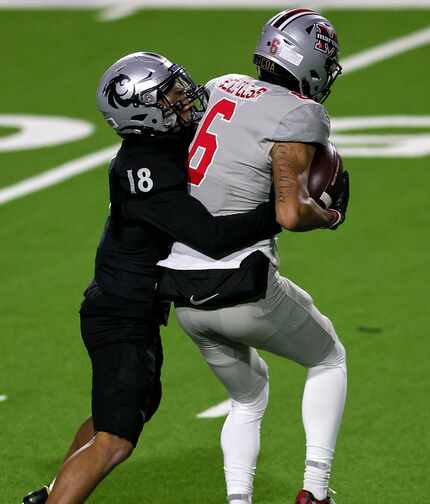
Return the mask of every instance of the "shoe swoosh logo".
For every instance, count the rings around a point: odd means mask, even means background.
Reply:
[[[215,294],[210,296],[202,299],[197,299],[199,300],[194,299],[194,295],[193,294],[190,298],[190,302],[191,304],[196,306],[201,305],[209,301],[218,296],[219,296],[219,292]]]

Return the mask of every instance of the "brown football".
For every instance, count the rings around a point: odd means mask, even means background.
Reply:
[[[343,168],[342,160],[333,143],[329,143],[325,146],[319,146],[316,151],[310,167],[308,183],[308,189],[311,197],[323,208],[330,208],[332,203],[333,196],[336,196],[342,187],[342,180],[341,175]]]

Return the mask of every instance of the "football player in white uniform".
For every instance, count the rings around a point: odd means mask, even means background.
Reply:
[[[161,288],[165,296],[175,301],[179,323],[198,346],[204,358],[226,389],[231,399],[231,408],[223,427],[221,435],[228,500],[232,504],[252,503],[253,483],[259,449],[260,426],[269,398],[268,367],[255,349],[262,349],[293,360],[308,369],[302,404],[303,423],[306,435],[306,457],[303,488],[296,497],[296,504],[334,504],[327,487],[346,395],[346,370],[345,351],[330,320],[318,311],[309,295],[288,279],[279,275],[275,240],[267,239],[220,260],[214,260],[181,243],[175,243],[169,257],[160,264],[166,268]],[[331,125],[322,104],[341,69],[338,60],[339,47],[336,33],[329,20],[308,9],[295,9],[277,13],[264,27],[254,55],[259,78],[233,74],[219,77],[209,82],[210,102],[189,151],[189,178],[191,194],[198,199],[216,216],[244,212],[269,199],[273,183],[275,192],[277,220],[283,227],[293,231],[305,231],[320,228],[336,229],[345,219],[349,193],[348,173],[343,171],[342,190],[334,196],[330,209],[322,209],[309,195],[307,184],[310,165],[318,145],[327,145]]]

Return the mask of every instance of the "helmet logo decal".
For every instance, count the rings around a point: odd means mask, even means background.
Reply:
[[[110,80],[105,86],[103,93],[107,98],[110,106],[117,109],[118,105],[122,107],[127,107],[132,104],[136,107],[139,107],[138,96],[135,90],[135,85],[130,85],[131,78],[124,74],[119,74],[119,75]]]
[[[331,27],[325,24],[319,23],[315,23],[316,31],[316,42],[314,48],[319,51],[332,57],[336,57],[339,47],[336,31]]]
[[[278,38],[273,38],[270,45],[270,50],[271,54],[277,54],[278,50],[280,46],[281,42]]]

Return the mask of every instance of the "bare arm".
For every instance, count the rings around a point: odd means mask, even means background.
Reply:
[[[283,143],[275,143],[271,151],[275,193],[276,221],[283,227],[292,231],[306,231],[318,228],[329,227],[338,218],[333,211],[322,209],[310,196],[308,190],[308,182],[309,170],[316,148],[310,144],[285,142]]]

